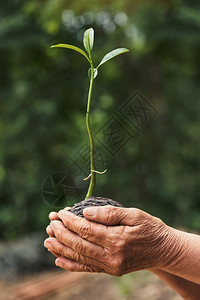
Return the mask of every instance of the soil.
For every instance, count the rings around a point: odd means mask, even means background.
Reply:
[[[119,207],[122,206],[122,205],[118,203],[118,202],[111,199],[100,197],[91,197],[86,200],[80,201],[82,202],[77,203],[70,209],[68,210],[70,211],[76,215],[84,218],[83,211],[86,207],[96,206],[100,206],[111,205]]]

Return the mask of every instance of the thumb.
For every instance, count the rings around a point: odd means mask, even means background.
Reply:
[[[106,225],[130,225],[132,217],[131,216],[130,210],[132,210],[132,209],[120,207],[116,207],[111,205],[105,205],[107,206],[91,207],[85,208],[83,211],[84,216],[89,220]]]

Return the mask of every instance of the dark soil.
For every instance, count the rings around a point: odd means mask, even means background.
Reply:
[[[93,197],[93,196],[85,200],[84,200],[80,202],[75,204],[69,211],[80,217],[84,218],[83,211],[86,207],[97,206],[102,206],[111,205],[119,207],[123,206],[117,202],[111,199],[100,197]]]

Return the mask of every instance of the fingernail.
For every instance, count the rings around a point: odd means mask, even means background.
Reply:
[[[49,249],[50,249],[51,245],[52,244],[48,241],[45,241],[44,244],[45,247]]]
[[[55,261],[56,266],[62,267],[62,263],[57,259]]]
[[[97,209],[96,207],[87,207],[89,208],[85,208],[83,212],[84,214],[85,215],[89,217],[95,217]]]

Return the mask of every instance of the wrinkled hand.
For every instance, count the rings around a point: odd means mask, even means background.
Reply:
[[[46,248],[57,256],[56,265],[70,271],[103,272],[112,275],[119,276],[133,271],[156,268],[162,268],[167,262],[168,255],[164,251],[166,243],[168,243],[168,226],[159,219],[148,214],[138,209],[132,208],[123,208],[111,206],[105,206],[101,207],[84,208],[84,215],[87,219],[81,218],[66,210],[62,210],[57,213],[51,213],[50,218],[52,220],[50,224],[47,228],[47,232],[50,237],[46,239],[44,244]]]

